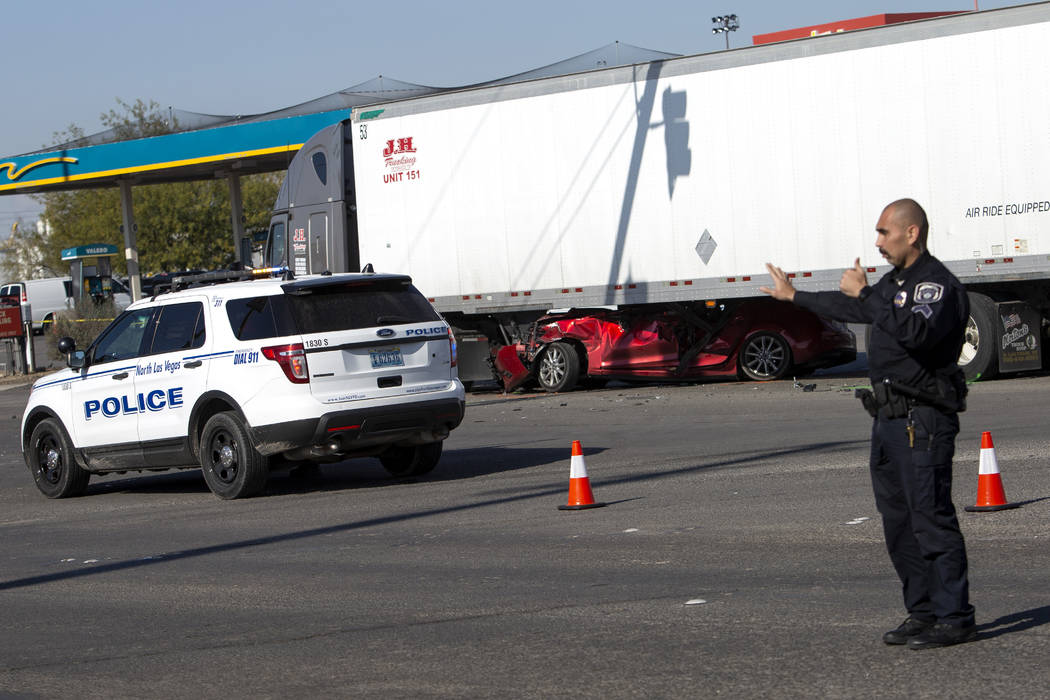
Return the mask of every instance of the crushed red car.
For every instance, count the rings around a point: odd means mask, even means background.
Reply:
[[[568,391],[584,378],[596,382],[610,378],[664,381],[683,381],[732,376],[765,381],[855,361],[856,357],[856,337],[844,324],[826,319],[791,304],[770,299],[749,299],[710,306],[699,303],[632,307],[577,309],[545,315],[533,323],[524,342],[494,348],[493,366],[507,391],[534,381],[547,392]]]

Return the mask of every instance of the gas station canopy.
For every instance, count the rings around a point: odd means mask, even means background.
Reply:
[[[122,181],[141,184],[208,179],[233,173],[241,175],[282,170],[305,141],[322,128],[350,116],[349,108],[258,122],[242,123],[152,137],[29,154],[7,158],[0,162],[0,194],[20,194],[99,187],[115,187]]]

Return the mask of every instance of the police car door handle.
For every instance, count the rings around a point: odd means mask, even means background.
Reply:
[[[113,380],[121,380],[125,379],[129,376],[129,372],[123,372],[116,374],[112,375]]]
[[[201,360],[193,360],[195,361],[186,362],[183,366],[186,368],[195,368],[201,366],[204,362]]]

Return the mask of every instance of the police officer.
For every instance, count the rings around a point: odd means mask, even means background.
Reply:
[[[875,500],[880,513],[889,555],[902,583],[904,601],[908,616],[899,627],[883,634],[883,642],[917,649],[939,647],[970,641],[976,637],[975,612],[969,601],[965,544],[951,499],[952,461],[959,424],[957,412],[965,409],[965,382],[957,365],[969,312],[968,298],[960,282],[927,249],[928,222],[925,212],[913,199],[901,199],[886,206],[876,224],[876,247],[894,269],[870,286],[859,260],[842,274],[838,292],[797,292],[782,269],[767,263],[775,287],[761,290],[825,316],[844,321],[871,324],[868,360],[873,390],[860,396],[873,418],[870,464]]]

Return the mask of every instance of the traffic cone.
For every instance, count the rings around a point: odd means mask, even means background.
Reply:
[[[1011,504],[1007,503],[992,439],[990,432],[984,431],[981,438],[981,449],[979,461],[979,475],[977,499],[975,506],[966,506],[965,510],[969,512],[984,512],[1001,510],[1019,507],[1019,503]]]
[[[572,452],[570,468],[570,480],[568,500],[568,505],[558,506],[559,510],[578,510],[605,506],[607,504],[595,502],[588,478],[584,459],[580,442],[577,440],[572,442]]]

